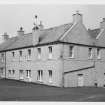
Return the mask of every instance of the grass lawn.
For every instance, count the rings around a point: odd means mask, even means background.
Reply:
[[[105,88],[86,88],[88,87],[80,88],[63,88],[53,87],[42,85],[37,84],[33,83],[27,83],[13,80],[9,80],[1,79],[0,82],[0,100],[3,101],[66,101],[79,102],[83,102],[83,101],[87,102],[91,101],[89,102],[105,102]]]

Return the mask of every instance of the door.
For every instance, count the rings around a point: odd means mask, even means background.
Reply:
[[[78,86],[80,87],[84,86],[84,79],[83,74],[78,74]]]

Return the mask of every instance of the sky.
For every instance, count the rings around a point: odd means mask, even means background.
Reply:
[[[25,33],[32,32],[32,30],[33,24],[35,20],[34,16],[37,14],[38,16],[38,21],[40,20],[42,21],[45,28],[47,28],[57,26],[63,24],[72,22],[72,14],[74,14],[78,9],[80,13],[83,14],[83,22],[87,29],[88,28],[95,28],[99,27],[99,23],[101,22],[103,17],[105,17],[105,3],[104,5],[100,4],[102,5],[94,4],[96,5],[91,4],[87,5],[73,4],[62,4],[56,3],[58,4],[0,4],[0,38],[3,33],[6,32],[11,36],[15,36],[17,35],[17,31],[22,25],[23,29],[24,27]]]

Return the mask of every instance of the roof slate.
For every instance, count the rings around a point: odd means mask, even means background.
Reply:
[[[96,29],[92,29],[94,30],[88,29],[88,31],[89,33],[92,38],[96,38],[100,32],[100,29],[98,28]]]
[[[56,27],[42,30],[39,32],[39,36],[40,40],[39,44],[41,44],[57,41],[60,37],[60,36],[64,34],[72,25],[72,23],[68,23],[68,24],[61,25]],[[13,37],[9,39],[5,42],[0,45],[0,51],[13,49],[18,48],[30,46],[34,45],[33,44],[33,37],[32,33],[27,33],[29,34],[23,34],[25,35]]]

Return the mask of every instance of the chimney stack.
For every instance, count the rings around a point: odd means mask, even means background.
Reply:
[[[2,38],[3,42],[9,39],[9,36],[6,31],[3,36],[2,34]]]
[[[104,19],[103,17],[102,22],[100,22],[100,29],[105,29],[105,17]]]
[[[79,11],[75,11],[77,12],[71,16],[73,16],[73,23],[78,23],[78,22],[82,23],[83,19],[82,18],[82,14],[79,13]]]
[[[44,28],[44,24],[43,26],[42,21],[40,21],[39,28],[41,30],[45,29]]]
[[[21,28],[17,31],[18,36],[20,36],[24,35],[24,32],[23,27],[19,27]]]

